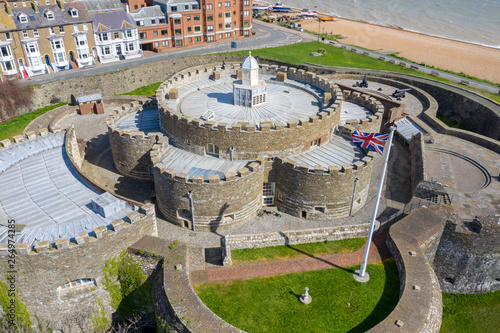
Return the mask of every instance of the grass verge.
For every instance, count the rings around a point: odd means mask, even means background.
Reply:
[[[29,113],[21,115],[17,117],[6,122],[0,124],[0,140],[9,139],[16,135],[22,134],[26,126],[32,121],[41,115],[47,112],[64,105],[69,103],[59,103],[56,104],[37,109]]]
[[[148,97],[154,95],[156,91],[162,82],[159,82],[141,87],[138,88],[130,92],[121,94],[119,95],[128,95],[143,96]]]
[[[330,254],[351,252],[360,248],[365,244],[367,238],[355,238],[351,239],[346,239],[335,241],[328,241],[313,243],[291,245],[270,247],[250,249],[242,249],[232,250],[231,253],[232,260],[234,264],[245,262],[291,258],[303,256],[325,254]]]
[[[267,332],[365,332],[385,318],[396,306],[399,296],[399,277],[394,261],[387,260],[376,264],[368,265],[367,270],[370,275],[370,283],[359,283],[353,279],[352,272],[359,267],[313,271],[261,278],[206,284],[195,286],[195,290],[206,305],[220,317],[231,324],[250,333]],[[309,292],[313,301],[308,305],[302,304],[298,298],[306,286],[310,288]]]
[[[481,294],[453,294],[443,293],[443,314],[442,325],[440,331],[442,333],[459,333],[492,332],[500,332],[498,321],[500,317],[500,291]]]
[[[470,129],[466,126],[448,117],[438,113],[436,115],[436,118],[440,120],[444,123],[449,127],[451,128],[455,128],[470,131]]]

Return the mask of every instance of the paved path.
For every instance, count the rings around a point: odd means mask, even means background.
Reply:
[[[209,268],[205,270],[198,270],[190,272],[190,280],[193,285],[210,282],[234,280],[300,272],[336,268],[343,268],[361,264],[363,257],[365,246],[360,249],[353,252],[341,254],[320,255],[316,256],[303,252],[308,257],[303,257],[284,260],[262,261],[247,263],[236,264],[229,267],[223,267]],[[385,244],[385,240],[387,235],[387,230],[373,237],[370,248],[369,261],[371,263],[379,262],[391,256],[389,251]],[[294,249],[294,244],[289,246]]]

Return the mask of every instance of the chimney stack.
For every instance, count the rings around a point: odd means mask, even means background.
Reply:
[[[5,2],[4,4],[5,10],[9,16],[13,14],[12,13],[10,6],[8,2]]]
[[[39,12],[38,4],[34,1],[30,4],[32,4],[32,7],[35,12]]]

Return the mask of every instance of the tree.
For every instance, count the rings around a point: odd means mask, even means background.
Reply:
[[[0,83],[0,122],[3,122],[16,116],[19,114],[19,109],[24,108],[30,107],[32,103],[32,89],[29,87],[22,87],[22,86],[19,80],[6,80]]]

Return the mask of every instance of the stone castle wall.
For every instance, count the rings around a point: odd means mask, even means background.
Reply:
[[[466,293],[464,294],[489,292],[500,290],[500,283],[498,279],[500,275],[500,246],[498,217],[492,216],[481,216],[478,223],[457,221],[447,223],[438,247],[433,263],[442,290],[449,293]]]
[[[366,94],[362,94],[358,92],[354,91],[347,90],[343,90],[344,100],[353,102],[364,106],[371,110],[373,114],[367,118],[361,119],[347,120],[346,123],[352,127],[361,131],[370,133],[373,132],[380,132],[382,125],[382,121],[384,113],[384,105],[378,100]]]
[[[211,175],[208,180],[204,180],[202,175],[195,175],[190,179],[186,173],[177,173],[173,170],[154,167],[154,178],[158,208],[169,222],[192,229],[190,202],[187,194],[191,190],[193,199],[194,211],[195,230],[210,231],[220,230],[230,226],[234,226],[246,222],[257,215],[262,205],[263,169],[260,162],[252,162],[246,167],[239,169],[237,173],[227,172],[223,180],[217,175]],[[159,157],[168,144],[165,138],[159,144],[155,145],[151,154],[154,165],[160,162]]]
[[[154,205],[148,204],[143,206],[139,212],[133,212],[129,214],[126,221],[120,220],[114,221],[110,230],[104,226],[96,228],[88,233],[77,235],[75,241],[60,239],[50,246],[44,242],[38,242],[34,252],[25,244],[20,244],[16,249],[17,253],[16,262],[16,286],[19,292],[20,299],[27,305],[32,317],[36,313],[41,320],[52,322],[52,329],[58,329],[60,324],[75,316],[76,311],[89,319],[90,313],[96,310],[98,297],[102,302],[108,314],[115,312],[109,305],[109,294],[103,289],[103,266],[105,261],[114,256],[118,256],[122,251],[145,235],[157,235],[157,229]],[[94,284],[87,287],[64,290],[57,289],[66,283],[80,279],[94,279]],[[7,250],[3,243],[0,249],[0,261],[7,262]]]
[[[262,153],[266,153],[273,156],[287,154],[295,154],[310,148],[310,142],[320,138],[322,143],[326,143],[329,139],[330,130],[338,127],[342,97],[340,89],[333,83],[312,73],[292,68],[279,68],[275,66],[262,65],[261,74],[275,74],[286,71],[289,78],[306,82],[316,85],[330,93],[335,102],[330,106],[310,116],[285,123],[262,122],[257,129],[254,124],[241,122],[230,127],[226,124],[189,118],[172,109],[161,107],[162,103],[170,90],[182,84],[211,75],[214,71],[218,71],[222,74],[234,74],[239,65],[230,64],[221,69],[217,66],[211,66],[192,68],[181,72],[164,82],[156,92],[156,97],[160,106],[160,114],[163,130],[175,144],[184,149],[200,154],[204,154],[206,145],[210,143],[216,145],[219,149],[220,157],[230,159],[229,147],[234,146],[233,155],[235,159],[254,159]]]
[[[374,153],[370,153],[360,161],[339,167],[331,165],[325,173],[324,167],[298,164],[290,158],[285,158],[282,164],[278,167],[276,189],[278,191],[276,203],[279,210],[291,215],[311,219],[326,219],[344,217],[349,215],[355,178],[359,179],[357,184],[353,207],[353,213],[360,209],[366,201],[370,182]]]
[[[410,149],[411,167],[410,173],[411,179],[411,193],[415,193],[415,190],[420,183],[426,179],[425,171],[426,169],[426,165],[425,148],[424,137],[420,132],[412,137],[410,144],[409,151]]]
[[[150,155],[150,151],[153,145],[163,138],[163,134],[158,132],[150,133],[146,134],[140,131],[134,132],[121,129],[115,125],[120,118],[131,113],[139,111],[143,108],[143,103],[139,101],[134,101],[114,110],[109,114],[106,120],[107,124],[111,149],[115,166],[122,175],[132,178],[142,180],[152,180],[153,176],[150,173],[150,167],[152,167]]]

